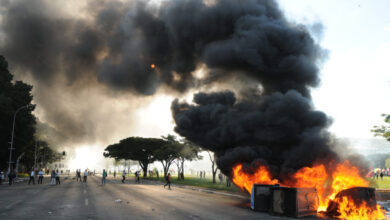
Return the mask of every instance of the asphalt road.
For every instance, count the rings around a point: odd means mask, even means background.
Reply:
[[[63,177],[60,185],[49,186],[49,178],[45,177],[43,185],[27,185],[27,181],[10,187],[6,185],[0,186],[0,219],[149,219],[255,219],[287,219],[262,213],[253,212],[248,207],[249,199],[192,190],[174,187],[170,190],[164,189],[160,183],[146,182],[135,184],[132,179],[125,184],[120,183],[120,179],[109,178],[105,186],[100,185],[100,176],[88,177],[87,183],[82,183],[70,178],[65,181]]]

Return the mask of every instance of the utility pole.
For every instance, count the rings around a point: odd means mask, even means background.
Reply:
[[[13,163],[12,160],[12,151],[16,149],[14,147],[13,149],[14,135],[15,121],[17,113],[22,109],[25,108],[27,108],[34,105],[28,104],[30,105],[23,106],[16,110],[14,114],[13,123],[12,132],[11,141],[11,145],[9,158],[9,162],[8,173],[10,173],[11,169],[11,164]]]
[[[37,170],[37,165],[36,167],[37,159],[37,140],[35,140],[35,144],[34,157],[34,170]]]

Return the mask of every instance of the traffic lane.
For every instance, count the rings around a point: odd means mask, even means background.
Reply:
[[[252,219],[288,219],[288,218],[273,216],[263,213],[254,212],[249,209],[249,201],[246,199],[240,199],[233,197],[222,195],[211,194],[187,189],[176,188],[174,187],[170,190],[164,189],[162,185],[152,185],[134,184],[134,181],[130,181],[126,184],[122,184],[115,180],[110,179],[107,189],[117,196],[122,200],[129,201],[134,206],[139,206],[137,209],[150,214],[150,219],[237,219],[241,218]]]

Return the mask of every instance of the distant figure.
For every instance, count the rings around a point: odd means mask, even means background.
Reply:
[[[81,170],[79,169],[77,170],[76,171],[76,179],[77,183],[79,180],[81,182],[82,181],[81,176]]]
[[[89,174],[86,168],[84,172],[84,177],[83,182],[87,182],[87,177]]]
[[[135,173],[136,183],[140,183],[140,177],[139,179],[140,173],[141,172],[137,171]]]
[[[169,172],[168,174],[165,178],[166,180],[166,184],[164,185],[164,189],[167,185],[169,190],[171,189],[170,184],[171,186],[171,177]]]
[[[103,169],[102,178],[102,184],[103,186],[106,182],[107,173],[105,169]]]
[[[221,185],[223,181],[223,176],[221,172],[220,172],[218,176],[220,183]]]
[[[231,182],[230,177],[226,176],[226,186],[229,187],[231,186]]]
[[[60,184],[60,172],[57,170],[55,174],[56,185],[59,184]]]
[[[38,184],[42,184],[43,180],[43,177],[44,173],[41,169],[38,173]]]
[[[125,183],[126,176],[126,172],[127,171],[123,170],[122,175],[122,183]]]
[[[384,175],[382,171],[380,174],[381,181],[382,180],[383,182],[383,177]]]
[[[28,184],[32,183],[30,182],[32,181],[35,186],[35,172],[33,169],[30,174],[30,176]]]
[[[52,170],[51,175],[51,185],[54,185],[55,183],[55,178],[56,174],[54,170]]]
[[[2,185],[4,181],[5,177],[4,176],[4,172],[0,170],[0,185]]]
[[[14,180],[16,177],[16,175],[14,171],[12,169],[12,171],[8,173],[9,186],[11,186],[13,184]]]
[[[114,177],[115,179],[116,177],[116,170],[115,170],[113,175]]]
[[[156,170],[156,176],[158,180],[159,178],[159,172],[160,171]]]
[[[202,171],[198,172],[200,173],[200,177],[202,180]]]

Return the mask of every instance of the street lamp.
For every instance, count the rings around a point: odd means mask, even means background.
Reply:
[[[25,108],[27,108],[35,105],[28,104],[30,105],[23,106],[16,110],[14,114],[13,123],[12,131],[11,144],[9,159],[9,163],[8,172],[9,174],[11,170],[12,158],[12,151],[14,150],[13,146],[14,134],[15,121],[17,113],[21,110]]]

